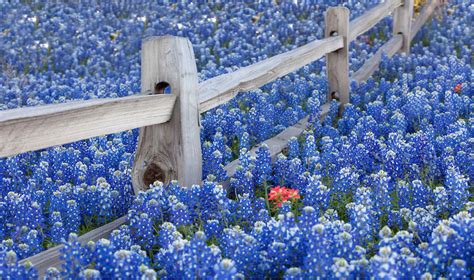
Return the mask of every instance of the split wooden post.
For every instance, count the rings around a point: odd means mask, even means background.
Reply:
[[[413,15],[414,4],[414,0],[402,0],[402,6],[398,7],[395,11],[393,17],[393,35],[401,34],[403,37],[403,43],[401,48],[399,52],[403,52],[409,54],[410,52],[411,34],[410,35]]]
[[[199,108],[197,92],[198,79],[194,53],[190,41],[186,38],[171,36],[151,37],[143,42],[141,57],[141,82],[142,92],[153,94],[165,94],[164,90],[169,86],[172,94],[178,96],[169,122],[141,128],[138,143],[132,175],[133,185],[135,193],[148,189],[150,184],[158,180],[165,183],[177,179],[181,185],[188,186],[201,183],[202,171],[202,158],[200,141]]]
[[[325,16],[325,37],[338,36],[343,36],[343,47],[336,51],[326,54],[326,66],[329,88],[328,101],[331,101],[334,97],[338,98],[341,104],[341,109],[347,103],[349,102],[349,69],[348,46],[350,42],[349,39],[349,15],[350,11],[344,7],[332,7],[327,9]]]

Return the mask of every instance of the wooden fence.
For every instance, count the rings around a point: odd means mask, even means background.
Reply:
[[[349,23],[349,9],[342,7],[332,7],[327,10],[325,16],[325,38],[321,39],[232,72],[198,83],[196,66],[192,45],[186,38],[169,36],[149,38],[143,42],[141,61],[141,82],[142,94],[128,97],[92,100],[0,111],[0,157],[5,157],[89,138],[136,128],[140,128],[138,143],[132,174],[132,182],[135,193],[144,190],[155,180],[166,182],[176,179],[185,186],[201,183],[202,169],[199,115],[229,101],[240,92],[255,89],[325,56],[329,83],[328,102],[322,106],[322,118],[329,112],[329,103],[334,97],[338,98],[341,109],[349,100],[349,84],[351,80],[360,83],[364,81],[377,70],[383,53],[390,57],[399,51],[408,53],[411,40],[437,7],[442,4],[442,0],[432,0],[413,20],[413,0],[386,0]],[[348,46],[350,42],[370,29],[381,20],[393,13],[393,36],[358,70],[349,78]],[[308,125],[308,117],[289,127],[274,137],[263,142],[269,146],[272,158],[282,151],[291,137],[300,135]],[[59,255],[60,245],[23,260],[34,265],[42,276],[47,267],[60,265]],[[78,240],[83,244],[103,238],[126,221],[125,216],[81,236]],[[233,175],[238,164],[238,159],[225,167],[229,177]],[[163,94],[166,86],[171,86],[171,94]],[[249,151],[254,154],[257,147]]]

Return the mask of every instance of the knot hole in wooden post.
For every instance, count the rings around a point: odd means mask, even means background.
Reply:
[[[143,183],[144,183],[146,187],[154,183],[155,181],[166,182],[166,175],[164,171],[156,164],[154,163],[150,163],[147,167],[144,173],[143,178]]]
[[[154,94],[170,94],[171,92],[171,88],[168,82],[163,81],[158,83],[157,83],[154,88]]]

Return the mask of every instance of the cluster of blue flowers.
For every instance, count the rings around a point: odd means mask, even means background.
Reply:
[[[167,185],[157,182],[134,197],[130,177],[137,136],[137,129],[0,160],[0,277],[26,279],[38,277],[31,264],[20,265],[19,260],[38,253],[51,246],[62,243],[62,267],[47,269],[46,279],[70,278],[75,279],[152,279],[203,278],[207,279],[274,278],[296,279],[331,278],[433,278],[469,279],[474,267],[474,206],[470,179],[474,174],[472,162],[472,48],[468,37],[472,8],[461,1],[452,1],[439,20],[428,23],[415,38],[411,55],[397,55],[391,59],[384,57],[379,71],[365,83],[352,86],[350,102],[340,116],[334,101],[326,118],[320,123],[320,107],[326,100],[327,85],[323,61],[317,61],[257,90],[241,94],[228,103],[202,115],[203,185],[183,186],[174,181]],[[201,80],[207,79],[288,50],[323,36],[324,11],[338,1],[288,2],[199,3],[159,5],[145,1],[134,1],[124,5],[102,2],[87,6],[71,3],[0,4],[6,20],[0,23],[0,110],[80,99],[126,96],[140,91],[140,45],[142,37],[167,34],[189,37],[193,44]],[[351,44],[351,72],[359,67],[391,34],[391,19],[387,18],[368,33]],[[253,156],[249,149],[308,115],[311,124],[300,137],[290,139],[287,148],[272,161],[268,146],[262,145]],[[78,235],[126,214],[129,222],[105,239],[80,245]],[[297,190],[301,198],[285,202],[279,207],[268,199],[270,188],[278,185]],[[351,1],[346,3],[353,19],[379,1]],[[239,164],[234,175],[229,179],[224,166],[238,157]],[[228,179],[229,187],[224,189],[219,183]]]

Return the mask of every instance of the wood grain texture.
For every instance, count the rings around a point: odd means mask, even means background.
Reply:
[[[200,84],[198,90],[199,94],[200,110],[201,113],[205,112],[227,102],[237,95],[238,92],[256,89],[278,78],[288,74],[320,58],[326,54],[339,49],[343,47],[343,40],[341,36],[336,36],[321,40],[317,40],[295,49],[278,55],[246,67],[241,68],[233,72],[215,77],[205,81]]]
[[[65,245],[59,245],[42,252],[31,257],[21,260],[19,264],[24,264],[28,262],[32,264],[38,271],[40,278],[44,275],[46,270],[50,267],[55,267],[59,269],[63,261],[59,259],[61,255],[60,251]],[[85,245],[90,241],[97,241],[103,238],[107,238],[110,233],[126,222],[128,216],[123,216],[107,224],[93,230],[79,237],[78,240],[81,244]]]
[[[328,97],[328,101],[332,100],[334,96],[338,96],[339,100],[341,104],[341,108],[349,102],[349,63],[348,59],[349,27],[349,10],[344,7],[332,7],[327,9],[325,16],[325,37],[328,38],[333,36],[336,34],[343,37],[343,47],[326,55],[326,66],[329,88]]]
[[[269,152],[273,162],[279,153],[286,147],[290,138],[294,137],[298,137],[309,126],[308,117],[305,117],[292,126],[287,128],[275,136],[271,138],[264,141],[251,149],[249,152],[251,156],[255,156],[257,150],[261,145],[266,144],[269,148]],[[227,173],[228,178],[232,177],[235,173],[236,169],[239,164],[239,160],[236,159],[224,167]],[[321,120],[325,117],[329,111],[330,106],[329,102],[321,106]],[[220,183],[226,188],[230,185],[230,179]]]
[[[393,35],[401,34],[403,37],[403,43],[401,49],[400,47],[400,52],[403,52],[409,55],[410,51],[411,35],[410,36],[414,5],[414,0],[402,0],[403,4],[395,10],[393,18]]]
[[[115,133],[144,126],[166,122],[170,119],[176,96],[172,95],[155,96],[138,95],[122,98],[98,99],[40,106],[0,111],[0,157],[6,157],[21,153],[55,146],[106,134]]]
[[[384,52],[388,57],[392,57],[401,47],[403,43],[403,39],[402,35],[398,34],[393,36],[392,38],[379,48],[375,54],[371,57],[352,75],[351,80],[356,82],[359,84],[367,80],[378,68],[381,61],[382,55]]]
[[[157,84],[164,82],[170,85],[171,91],[177,98],[170,121],[166,123],[141,128],[138,142],[138,146],[133,167],[132,178],[135,193],[148,189],[149,185],[158,180],[166,183],[176,178],[183,186],[189,186],[201,183],[202,169],[202,163],[197,88],[197,71],[194,54],[191,43],[186,38],[170,36],[148,38],[142,45],[141,70],[141,82],[143,91],[154,91]]]
[[[376,6],[350,22],[350,32],[349,41],[353,41],[359,36],[371,29],[373,27],[381,20],[387,16],[391,13],[398,7],[402,5],[402,0],[388,0],[388,1],[381,3]]]
[[[432,0],[427,4],[426,4],[418,15],[414,20],[411,26],[411,33],[410,31],[411,40],[414,38],[421,28],[432,15],[436,8],[442,5],[446,2],[445,1],[439,0]]]

